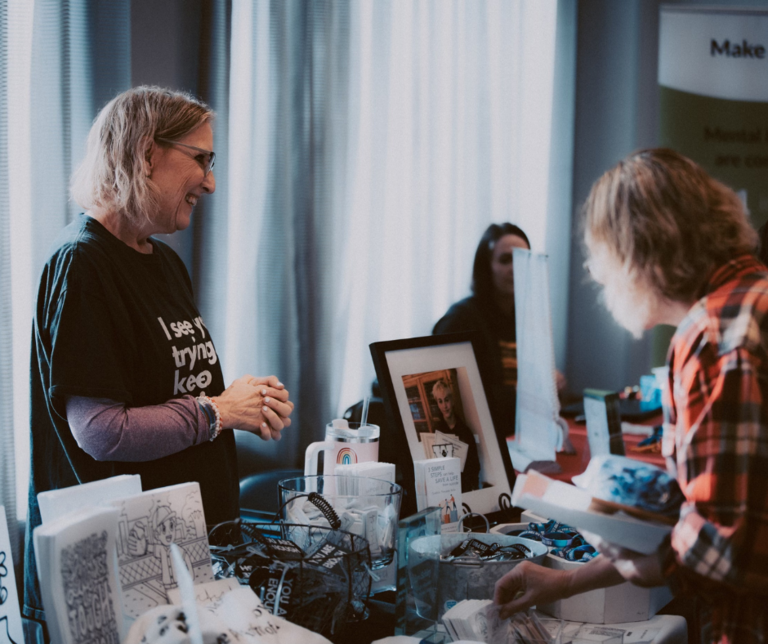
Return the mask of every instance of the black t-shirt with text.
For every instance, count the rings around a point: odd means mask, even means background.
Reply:
[[[141,254],[123,243],[92,218],[82,215],[64,229],[41,277],[33,328],[31,370],[31,468],[28,535],[40,522],[36,493],[120,474],[141,474],[143,490],[190,481],[200,482],[207,524],[213,524],[239,516],[239,489],[235,442],[232,430],[225,430],[214,442],[206,441],[170,456],[144,462],[98,462],[80,449],[68,427],[65,408],[67,396],[80,396],[111,399],[134,407],[160,404],[185,395],[218,395],[225,389],[217,352],[194,302],[191,280],[180,258],[165,244],[152,238],[153,254]],[[29,616],[41,618],[36,587],[30,597],[30,581],[25,573],[25,608]],[[29,574],[34,555],[28,538],[26,570]]]

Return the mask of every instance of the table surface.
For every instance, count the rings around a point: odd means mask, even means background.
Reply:
[[[587,624],[554,619],[539,613],[539,619],[546,624],[550,623],[556,628],[555,624],[562,628],[562,641],[569,642],[576,636],[583,627],[592,627],[603,631],[602,635],[610,635],[612,631],[624,631],[623,640],[625,644],[688,644],[688,631],[686,619],[682,616],[672,615],[657,615],[646,621],[615,624]],[[414,644],[421,642],[448,644],[452,641],[442,625],[433,625],[432,627],[416,633],[412,635]],[[590,640],[594,637],[582,632],[583,637],[580,641]]]
[[[577,453],[571,455],[562,453],[556,455],[557,462],[563,470],[559,473],[555,474],[545,473],[549,478],[572,483],[572,477],[584,472],[591,458],[587,436],[586,425],[577,423],[572,419],[566,419],[568,423],[570,440]],[[626,457],[647,462],[665,468],[665,459],[660,453],[640,452],[632,450],[647,436],[636,434],[623,433],[623,437]],[[661,424],[662,417],[660,415],[638,424],[646,425],[651,427]]]

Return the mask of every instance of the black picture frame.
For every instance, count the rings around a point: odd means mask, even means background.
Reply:
[[[467,399],[474,407],[472,431],[480,437],[478,448],[481,464],[481,480],[487,487],[462,493],[463,511],[488,515],[509,509],[512,489],[515,481],[515,472],[511,462],[505,437],[497,436],[487,400],[486,388],[476,360],[478,342],[473,332],[463,332],[370,343],[370,348],[392,436],[381,436],[380,441],[393,441],[397,455],[398,479],[404,488],[403,515],[416,511],[413,461],[424,458],[406,393],[403,377],[446,370],[463,368],[463,377],[468,388]]]

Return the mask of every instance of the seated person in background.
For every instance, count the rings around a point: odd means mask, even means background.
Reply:
[[[452,305],[444,316],[435,324],[432,334],[441,334],[465,331],[476,331],[479,341],[477,360],[483,381],[496,432],[501,437],[512,436],[515,430],[517,366],[514,286],[512,248],[530,249],[530,243],[525,233],[516,225],[510,223],[490,224],[484,233],[477,248],[474,261],[472,279],[472,295]]]
[[[443,416],[439,424],[433,428],[446,434],[454,434],[460,440],[468,445],[468,452],[464,468],[461,476],[463,492],[479,489],[479,478],[480,466],[477,446],[474,433],[459,416],[454,406],[452,390],[446,381],[440,378],[433,386],[432,394]]]
[[[753,255],[757,239],[737,194],[709,176],[697,164],[671,150],[660,149],[635,152],[603,175],[594,185],[583,210],[587,266],[593,278],[604,287],[605,302],[618,322],[637,336],[660,322],[678,327],[668,353],[669,381],[664,396],[664,453],[685,497],[676,526],[655,554],[643,555],[607,543],[592,542],[603,554],[573,571],[556,571],[524,562],[497,582],[495,597],[503,618],[528,607],[629,580],[641,586],[668,584],[677,592],[695,596],[703,626],[701,641],[732,644],[768,642],[768,271]]]

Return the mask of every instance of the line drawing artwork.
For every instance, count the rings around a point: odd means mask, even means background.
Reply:
[[[111,541],[105,529],[100,534],[94,533],[62,548],[60,566],[71,642],[117,642],[119,635],[118,619],[121,618],[119,604],[116,608],[110,585],[109,563],[111,556]]]
[[[170,544],[175,543],[180,547],[185,563],[196,584],[213,581],[209,547],[199,487],[195,484],[185,484],[153,493],[148,493],[114,502],[120,511],[117,544],[120,582],[128,615],[135,618],[155,606],[168,603],[168,591],[178,586],[174,577],[170,554]]]
[[[3,583],[3,578],[9,574],[5,563],[7,555],[5,551],[0,551],[0,608],[4,605],[8,599],[8,589]],[[15,642],[11,636],[10,631],[9,617],[3,609],[0,619],[0,644],[4,644],[7,642],[11,644],[22,644]]]
[[[439,444],[436,443],[432,445],[432,451],[435,457],[454,457],[454,452],[455,446],[451,444],[447,443],[443,443]]]

